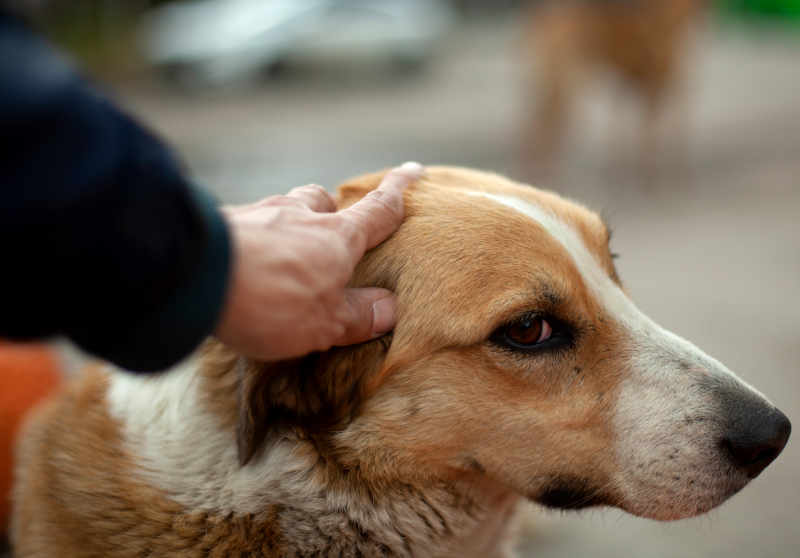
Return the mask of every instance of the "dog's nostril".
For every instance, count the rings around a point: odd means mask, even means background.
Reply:
[[[751,478],[755,477],[777,457],[786,445],[791,431],[791,424],[786,416],[778,410],[757,415],[748,421],[737,420],[721,443],[722,448],[727,451],[733,463]]]
[[[725,438],[722,443],[723,448],[729,453],[732,459],[737,466],[746,470],[749,476],[753,477],[759,473],[770,463],[777,457],[782,449],[775,447],[765,447],[758,445],[742,444]]]

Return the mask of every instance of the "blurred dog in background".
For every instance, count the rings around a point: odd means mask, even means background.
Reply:
[[[684,77],[687,45],[694,22],[699,19],[705,2],[701,0],[549,0],[534,3],[525,27],[525,57],[537,58],[538,70],[527,97],[536,101],[528,110],[522,135],[522,156],[526,172],[539,176],[552,174],[569,122],[569,116],[576,93],[582,89],[587,70],[606,69],[617,75],[642,101],[639,164],[646,178],[652,174],[660,140],[658,130],[667,102],[671,96],[686,95],[680,90]]]

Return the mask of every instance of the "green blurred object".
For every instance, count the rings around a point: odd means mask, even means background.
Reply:
[[[92,76],[104,79],[114,79],[128,76],[140,70],[143,65],[136,40],[137,26],[141,15],[149,5],[156,4],[154,0],[71,0],[67,2],[30,2],[31,10],[23,12],[52,42],[78,60],[82,68],[87,68]]]
[[[722,4],[729,10],[744,15],[760,15],[786,19],[800,19],[800,0],[727,0]]]

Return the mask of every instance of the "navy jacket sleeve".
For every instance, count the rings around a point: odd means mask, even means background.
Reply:
[[[134,371],[162,370],[187,354],[215,327],[224,299],[231,257],[227,225],[208,195],[191,187],[172,155],[159,141],[90,86],[60,55],[22,24],[0,12],[0,337],[23,339],[65,335],[90,352]]]

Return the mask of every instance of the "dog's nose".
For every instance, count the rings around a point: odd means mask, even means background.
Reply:
[[[730,418],[728,430],[722,441],[722,447],[728,452],[733,463],[751,478],[755,477],[777,457],[786,445],[791,431],[791,424],[787,417],[780,411],[774,408],[767,407],[763,404],[754,405],[753,402],[746,402],[735,410]]]

